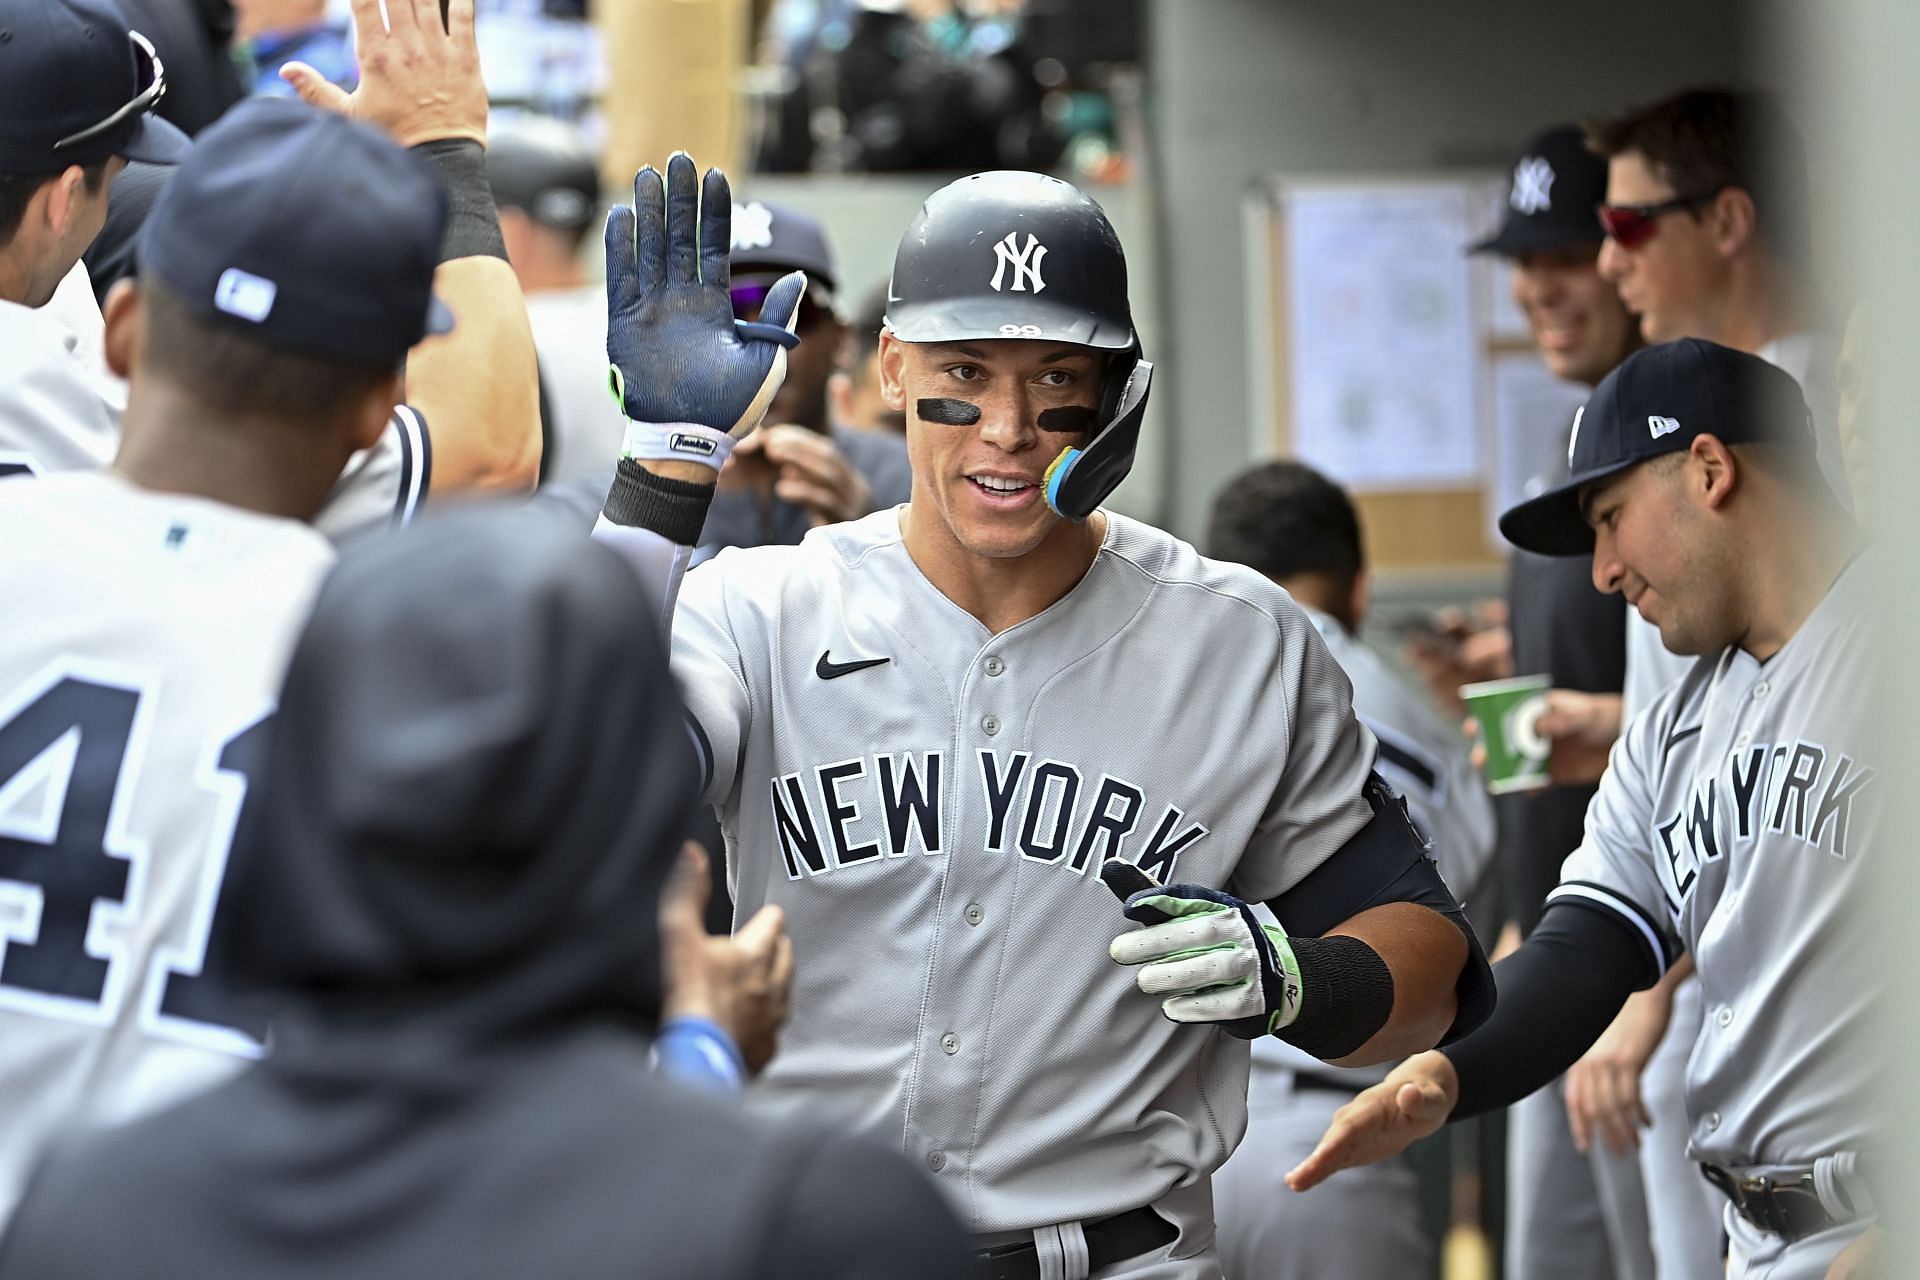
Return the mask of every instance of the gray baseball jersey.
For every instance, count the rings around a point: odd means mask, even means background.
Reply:
[[[1576,899],[1615,913],[1640,937],[1661,972],[1685,949],[1695,955],[1706,1016],[1688,1066],[1686,1090],[1693,1157],[1731,1167],[1802,1162],[1869,1143],[1876,1055],[1861,1048],[1869,1013],[1883,985],[1858,921],[1863,865],[1884,838],[1879,806],[1883,789],[1873,728],[1881,696],[1874,663],[1871,566],[1856,559],[1782,649],[1763,665],[1737,647],[1704,659],[1630,724],[1590,807],[1583,844],[1569,858],[1548,903]]]
[[[0,593],[10,625],[0,630],[0,1098],[0,1222],[5,1220],[39,1151],[63,1125],[119,1122],[164,1105],[231,1070],[253,1046],[248,1032],[199,977],[232,833],[247,799],[247,783],[295,636],[333,554],[325,539],[308,527],[191,497],[142,491],[108,472],[69,472],[36,481],[0,481]]]
[[[0,479],[21,474],[43,475],[108,467],[118,447],[125,394],[97,359],[98,333],[87,329],[85,309],[27,308],[0,300]],[[431,442],[425,418],[408,406],[399,406],[377,444],[352,456],[314,525],[336,540],[370,528],[396,527],[410,521],[424,501],[431,483]]]
[[[899,1145],[935,1176],[975,1232],[999,1232],[1100,1217],[1156,1202],[1205,1242],[1205,1180],[1244,1132],[1247,1045],[1212,1027],[1173,1024],[1106,953],[1110,938],[1129,927],[1096,871],[1109,857],[1134,861],[1165,881],[1200,882],[1255,900],[1279,896],[1345,844],[1372,816],[1362,794],[1375,743],[1350,710],[1350,687],[1313,627],[1282,591],[1251,570],[1209,561],[1169,535],[1114,514],[1088,574],[1052,608],[996,636],[936,590],[910,560],[893,510],[809,533],[799,546],[728,550],[685,576],[673,625],[673,660],[712,767],[706,797],[719,808],[734,899],[743,917],[769,901],[783,906],[797,956],[791,1020],[759,1092],[776,1111],[832,1116]]]
[[[1495,822],[1492,804],[1459,729],[1446,723],[1423,697],[1407,686],[1372,649],[1326,614],[1302,608],[1353,685],[1353,709],[1378,741],[1377,770],[1407,802],[1411,817],[1428,841],[1442,877],[1458,897],[1465,899],[1486,876],[1494,853]],[[1351,1081],[1356,1091],[1384,1077],[1392,1064],[1355,1068],[1333,1068],[1283,1040],[1267,1036],[1253,1043],[1253,1091],[1260,1093],[1265,1071],[1311,1071],[1320,1076]],[[1278,1195],[1281,1170],[1273,1170],[1269,1180]],[[1256,909],[1265,918],[1270,918],[1264,907]]]

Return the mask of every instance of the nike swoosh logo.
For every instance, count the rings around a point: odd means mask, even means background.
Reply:
[[[815,672],[821,680],[831,680],[853,672],[884,664],[890,661],[889,657],[841,663],[835,663],[830,660],[830,651],[823,651],[816,665]]]

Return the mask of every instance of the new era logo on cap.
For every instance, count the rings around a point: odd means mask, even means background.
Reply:
[[[1652,439],[1656,439],[1679,430],[1681,425],[1677,419],[1656,415],[1649,415],[1647,420]]]
[[[265,321],[270,313],[279,287],[272,281],[236,268],[228,268],[219,277],[216,288],[214,302],[220,311],[257,324]]]

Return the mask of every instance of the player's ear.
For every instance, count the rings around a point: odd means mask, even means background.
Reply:
[[[1723,257],[1732,258],[1753,241],[1757,222],[1757,214],[1751,193],[1738,186],[1727,186],[1715,196],[1709,206],[1706,214],[1715,244]]]
[[[373,447],[377,443],[385,430],[394,408],[402,399],[404,392],[404,370],[397,369],[393,372],[374,379],[356,407],[352,428],[351,447],[356,451]]]
[[[890,410],[904,412],[907,407],[903,379],[905,348],[889,329],[883,328],[880,335],[878,352],[879,384],[881,397]]]
[[[130,377],[142,339],[141,331],[144,320],[137,281],[124,277],[111,286],[102,309],[104,325],[104,357],[111,372],[124,379]]]
[[[1701,435],[1692,442],[1685,470],[1688,482],[1686,487],[1689,495],[1709,510],[1718,510],[1729,500],[1738,483],[1740,462],[1733,450],[1722,441],[1712,435]]]
[[[1354,576],[1349,592],[1348,608],[1351,628],[1356,632],[1363,626],[1370,607],[1371,591],[1371,580],[1369,571],[1362,567]]]

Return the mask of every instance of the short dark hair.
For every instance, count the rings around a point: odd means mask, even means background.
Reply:
[[[1589,120],[1584,126],[1588,147],[1608,159],[1631,151],[1644,157],[1653,171],[1682,196],[1708,197],[1731,185],[1743,189],[1752,197],[1763,236],[1776,254],[1793,259],[1804,257],[1810,246],[1809,208],[1811,196],[1804,146],[1798,131],[1773,101],[1762,94],[1717,88],[1691,89],[1611,118]]]
[[[215,412],[287,423],[297,427],[319,427],[335,418],[397,369],[337,358],[289,351],[267,344],[233,326],[201,317],[149,274],[139,278],[141,305],[145,308],[143,371],[178,386]]]
[[[1294,460],[1275,460],[1253,466],[1231,479],[1214,500],[1208,526],[1207,554],[1216,559],[1244,564],[1278,581],[1309,573],[1323,575],[1343,590],[1351,586],[1365,565],[1360,519],[1350,498],[1342,488],[1309,466]]]
[[[12,243],[24,219],[28,206],[39,190],[66,171],[62,169],[30,173],[0,173],[0,249]],[[89,195],[99,194],[111,157],[83,166],[84,182]]]
[[[889,282],[882,282],[871,289],[864,295],[850,323],[850,334],[852,342],[852,367],[857,369],[873,358],[878,349],[880,332],[885,323],[889,289]]]

